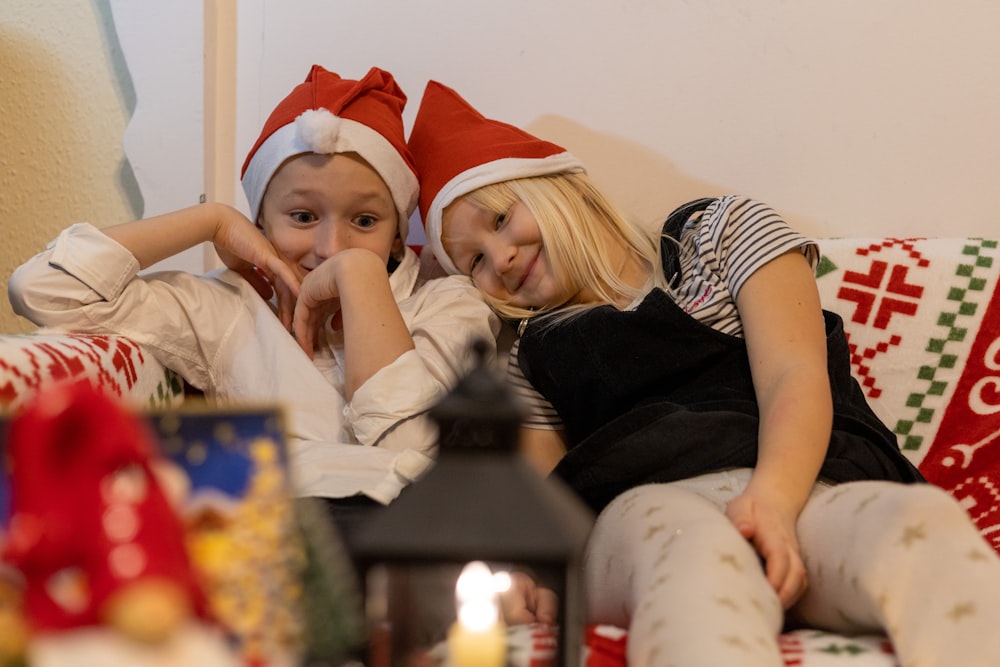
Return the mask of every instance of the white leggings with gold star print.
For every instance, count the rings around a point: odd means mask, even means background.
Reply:
[[[809,581],[809,591],[790,613],[801,624],[843,633],[886,632],[891,637],[902,667],[997,667],[1000,663],[1000,560],[949,493],[930,485],[906,485],[883,482],[855,482],[832,487],[818,485],[798,522],[798,534]],[[627,649],[629,667],[783,667],[777,639],[784,622],[779,600],[767,582],[756,553],[725,518],[724,505],[744,488],[751,472],[741,469],[708,475],[680,482],[637,487],[621,495],[599,516],[588,547],[585,571],[590,621],[630,628]]]

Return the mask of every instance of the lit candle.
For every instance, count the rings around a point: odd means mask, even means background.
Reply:
[[[506,660],[506,641],[504,628],[499,616],[496,585],[493,574],[485,563],[476,561],[466,565],[461,572],[456,587],[458,618],[448,632],[448,649],[452,667],[504,667]]]

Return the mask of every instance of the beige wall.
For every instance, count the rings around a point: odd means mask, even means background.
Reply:
[[[688,198],[728,192],[744,193],[770,203],[803,232],[816,236],[877,235],[997,235],[997,215],[991,206],[1000,180],[1000,49],[996,34],[1000,21],[1000,2],[993,0],[525,0],[482,2],[445,0],[257,0],[240,4],[236,150],[248,148],[273,104],[317,62],[354,77],[376,64],[392,72],[410,98],[406,116],[415,115],[426,79],[435,78],[457,89],[484,113],[524,127],[570,149],[585,161],[592,175],[626,210],[652,222]]]
[[[141,216],[142,201],[129,167],[123,156],[122,139],[133,102],[130,82],[118,46],[106,0],[3,0],[0,4],[0,223],[3,227],[3,241],[0,245],[0,271],[5,287],[11,271],[69,224],[82,219],[103,226]],[[0,303],[0,332],[29,332],[34,326],[12,313],[4,291]]]
[[[587,162],[592,175],[628,210],[651,221],[688,197],[725,192],[747,193],[773,204],[804,232],[814,235],[996,235],[996,215],[990,207],[1000,178],[1000,53],[993,33],[1000,22],[1000,4],[986,0],[904,0],[789,3],[785,0],[638,2],[634,0],[508,0],[503,3],[456,3],[451,0],[392,0],[388,3],[358,3],[354,0],[257,0],[238,4],[236,0],[210,0],[206,108],[207,184],[201,180],[200,159],[162,160],[163,151],[185,142],[199,154],[203,141],[178,141],[176,131],[133,124],[131,135],[152,139],[145,163],[129,148],[146,200],[142,199],[121,144],[135,101],[108,5],[154,19],[157,36],[171,17],[191,34],[171,39],[168,59],[158,41],[121,31],[133,72],[138,71],[136,51],[160,67],[135,79],[142,93],[136,113],[169,128],[180,100],[198,97],[186,88],[166,103],[149,99],[179,77],[188,82],[195,65],[173,59],[183,42],[201,49],[201,24],[187,13],[202,0],[144,3],[137,0],[0,0],[0,224],[6,225],[0,260],[2,278],[68,224],[85,219],[101,226],[194,203],[200,193],[242,205],[235,174],[273,104],[316,62],[357,77],[373,64],[391,70],[411,97],[406,119],[411,120],[428,76],[453,85],[483,110],[569,147]],[[197,162],[199,176],[176,196],[159,196],[171,173],[189,176]],[[0,296],[0,331],[28,330],[30,325],[14,317]],[[386,4],[391,4],[394,20],[385,22]],[[166,173],[150,173],[150,161]]]

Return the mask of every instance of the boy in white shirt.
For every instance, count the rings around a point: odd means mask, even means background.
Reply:
[[[232,207],[211,203],[102,229],[84,222],[69,227],[41,253],[17,269],[7,286],[14,311],[39,325],[62,331],[118,333],[130,337],[212,400],[231,404],[277,402],[284,408],[296,493],[375,505],[388,503],[429,465],[437,434],[423,415],[473,362],[468,343],[474,338],[495,338],[500,324],[467,278],[421,279],[417,254],[405,245],[409,218],[417,203],[417,177],[404,139],[401,113],[407,98],[389,73],[373,67],[360,81],[348,80],[314,65],[307,78],[276,106],[246,161],[242,180],[251,209],[250,220]],[[139,275],[139,270],[202,242],[213,242],[230,269],[197,276],[177,271]]]

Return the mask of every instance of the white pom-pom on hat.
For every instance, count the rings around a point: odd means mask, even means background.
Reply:
[[[324,108],[306,110],[295,119],[296,131],[303,144],[315,153],[324,154],[332,154],[336,152],[341,126],[341,119]]]
[[[408,234],[408,221],[417,204],[418,182],[414,165],[405,141],[402,113],[407,98],[390,73],[375,67],[359,80],[346,79],[315,64],[303,83],[295,87],[271,112],[255,144],[244,161],[241,177],[253,221],[258,219],[263,196],[273,175],[288,159],[304,153],[331,154],[353,152],[365,159],[386,183],[397,209],[399,232],[404,239]]]

